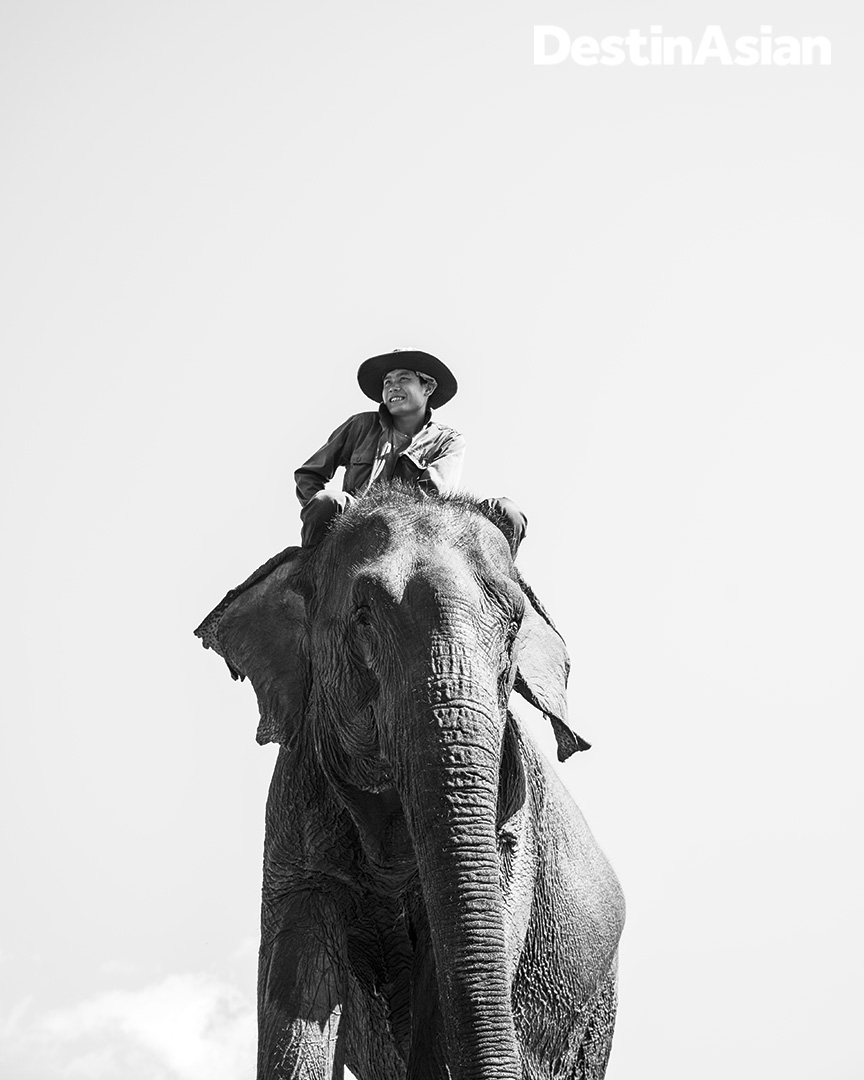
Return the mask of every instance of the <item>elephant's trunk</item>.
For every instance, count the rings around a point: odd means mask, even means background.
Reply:
[[[403,803],[417,856],[420,880],[427,908],[440,993],[442,1015],[455,1080],[521,1080],[522,1072],[513,1025],[505,944],[504,916],[495,829],[503,725],[495,693],[469,688],[461,681],[458,701],[453,699],[453,686],[428,687],[419,711],[416,700],[409,720],[402,766]]]

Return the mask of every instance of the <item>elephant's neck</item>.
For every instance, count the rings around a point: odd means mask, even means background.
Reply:
[[[382,756],[372,712],[367,707],[350,716],[334,714],[334,710],[321,709],[317,714],[314,728],[318,762],[334,797],[347,811],[356,829],[369,874],[382,893],[401,893],[406,882],[416,871],[416,861],[391,768]]]
[[[416,872],[416,856],[408,831],[400,797],[394,785],[375,792],[362,789],[348,782],[332,784],[334,795],[348,812],[356,828],[367,866],[367,874],[376,889],[383,894],[396,895],[402,893]]]

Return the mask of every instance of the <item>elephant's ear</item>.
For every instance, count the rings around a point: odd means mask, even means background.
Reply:
[[[588,749],[591,745],[568,727],[566,688],[570,665],[566,645],[543,607],[530,588],[517,572],[516,576],[525,597],[524,614],[514,648],[516,671],[514,689],[531,704],[543,712],[552,723],[558,746],[558,759],[563,762],[575,752]]]
[[[195,631],[206,648],[211,648],[225,659],[233,678],[249,678],[258,699],[260,718],[257,734],[258,743],[276,742],[286,745],[290,742],[305,712],[311,680],[311,673],[306,642],[306,616],[304,600],[297,588],[298,569],[296,559],[299,549],[291,548],[272,559],[236,589],[231,591]]]

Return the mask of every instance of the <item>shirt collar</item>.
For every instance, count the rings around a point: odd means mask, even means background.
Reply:
[[[378,408],[379,418],[380,425],[384,431],[388,431],[393,428],[392,417],[383,402]],[[417,433],[414,437],[415,438],[424,431],[427,430],[432,423],[432,409],[427,407],[424,425]]]

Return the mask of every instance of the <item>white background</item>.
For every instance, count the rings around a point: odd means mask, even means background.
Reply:
[[[439,417],[467,436],[466,487],[516,499],[532,522],[519,562],[570,642],[573,725],[595,745],[560,770],[621,877],[630,907],[622,950],[619,1023],[608,1078],[861,1080],[861,1007],[862,515],[861,216],[862,15],[852,2],[463,3],[8,1],[2,5],[2,447],[4,524],[1,1073],[8,1079],[241,1080],[253,1074],[254,976],[264,801],[275,748],[255,745],[255,700],[190,633],[226,590],[298,536],[292,470],[348,415],[366,408],[354,372],[365,356],[406,344],[432,350],[455,369],[462,389]],[[589,68],[531,65],[535,22],[602,37],[652,25],[697,38],[713,22],[731,39],[772,23],[775,33],[829,35],[835,62],[828,68]],[[524,721],[550,746],[540,718],[523,708]]]

